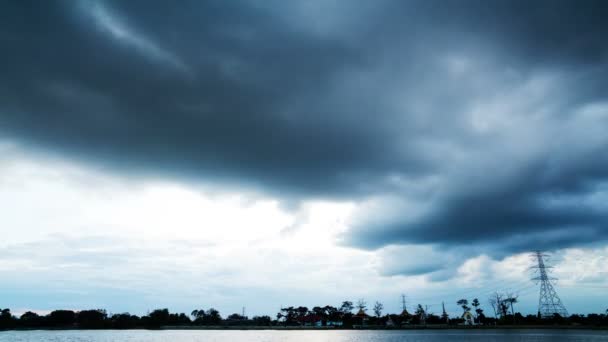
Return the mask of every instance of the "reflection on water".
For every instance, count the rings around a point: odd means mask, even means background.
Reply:
[[[63,342],[152,342],[169,341],[192,342],[199,341],[212,342],[219,341],[242,342],[272,342],[287,341],[306,342],[311,341],[330,342],[395,342],[400,341],[423,342],[448,341],[486,341],[490,342],[499,341],[608,341],[608,331],[574,330],[429,330],[403,331],[276,331],[177,331],[159,331],[132,330],[128,331],[14,331],[0,332],[0,342],[32,342],[36,341]]]

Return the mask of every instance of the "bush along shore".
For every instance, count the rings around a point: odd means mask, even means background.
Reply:
[[[351,302],[344,302],[341,307],[326,306],[309,309],[303,306],[282,308],[275,318],[268,316],[255,316],[250,318],[236,313],[224,317],[214,308],[193,310],[190,314],[180,313],[172,313],[167,309],[158,309],[141,316],[124,313],[109,314],[101,309],[75,311],[69,310],[56,310],[44,315],[29,311],[17,316],[12,314],[10,309],[1,309],[0,314],[0,330],[24,329],[403,329],[490,328],[608,328],[608,313],[590,314],[583,315],[575,314],[565,317],[557,316],[541,318],[537,315],[523,315],[518,312],[510,313],[501,312],[494,317],[486,317],[482,310],[472,314],[468,311],[464,311],[462,316],[451,317],[444,313],[440,315],[425,312],[420,305],[412,314],[406,310],[396,314],[383,314],[377,304],[373,314],[369,315],[364,307],[355,308]]]

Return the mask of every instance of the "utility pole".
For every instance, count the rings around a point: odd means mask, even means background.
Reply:
[[[557,314],[558,314],[562,317],[568,317],[568,313],[556,292],[551,282],[557,280],[556,278],[548,276],[548,270],[553,267],[545,265],[544,257],[548,255],[536,250],[531,256],[534,260],[535,264],[532,268],[537,270],[538,276],[531,279],[540,284],[539,300],[538,309],[538,313],[541,318],[550,318]]]

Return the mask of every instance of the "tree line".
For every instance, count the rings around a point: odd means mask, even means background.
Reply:
[[[167,308],[155,310],[143,316],[139,316],[126,313],[108,314],[106,310],[97,309],[77,311],[67,310],[55,310],[46,315],[42,315],[29,311],[24,313],[19,317],[12,315],[10,309],[1,309],[0,314],[0,329],[32,329],[39,328],[62,329],[70,328],[79,329],[154,329],[166,326],[187,326],[198,325],[205,326],[236,325],[250,322],[253,325],[269,325],[272,321],[269,316],[256,316],[250,319],[234,314],[222,318],[218,311],[212,308],[205,310],[195,310],[189,315],[182,313],[171,313]]]
[[[370,311],[363,300],[355,304],[350,301],[345,301],[339,306],[316,306],[310,309],[305,306],[291,306],[280,309],[275,318],[268,316],[255,316],[251,318],[235,313],[224,317],[214,308],[193,310],[190,314],[180,313],[172,313],[167,309],[157,309],[142,316],[125,313],[108,314],[106,310],[99,309],[75,311],[69,310],[55,310],[46,315],[42,315],[29,311],[17,317],[8,309],[0,309],[0,329],[36,329],[40,328],[63,329],[155,329],[167,326],[177,327],[198,326],[228,327],[233,326],[263,327],[280,326],[331,326],[345,329],[362,326],[379,327],[403,327],[409,325],[458,325],[466,323],[463,316],[450,317],[444,312],[439,314],[431,312],[419,303],[411,313],[406,310],[397,314],[384,314],[382,303],[376,302]],[[503,306],[496,310],[494,316],[486,316],[477,299],[473,299],[470,303],[466,298],[456,301],[465,312],[471,312],[475,317],[476,324],[487,325],[557,325],[608,326],[608,309],[605,313],[581,315],[575,314],[565,317],[555,316],[551,318],[541,318],[537,315],[523,315],[513,310],[515,301],[501,302]]]

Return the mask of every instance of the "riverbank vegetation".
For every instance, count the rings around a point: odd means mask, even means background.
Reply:
[[[339,307],[328,306],[308,308],[304,306],[282,308],[275,318],[268,316],[255,316],[250,318],[236,313],[224,317],[214,308],[193,310],[190,314],[182,313],[172,313],[167,309],[158,309],[141,316],[124,313],[109,314],[106,310],[99,309],[75,311],[69,310],[56,310],[44,315],[28,311],[19,316],[13,315],[9,309],[1,309],[0,314],[0,329],[134,329],[138,328],[155,329],[168,326],[173,327],[212,327],[216,328],[263,327],[331,327],[339,329],[360,328],[401,328],[439,325],[456,327],[468,324],[462,316],[450,317],[446,314],[439,315],[428,312],[420,305],[411,314],[406,310],[397,314],[383,314],[381,304],[377,302],[372,313],[368,315],[364,304],[360,303],[356,306],[347,300]],[[574,314],[567,317],[556,316],[548,318],[541,318],[536,315],[523,315],[518,312],[505,312],[495,317],[488,317],[477,307],[474,325],[481,326],[567,326],[608,327],[608,312],[604,313],[582,315]],[[467,304],[461,302],[466,313]]]

